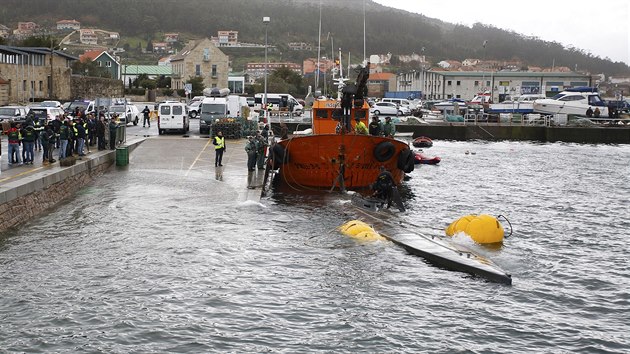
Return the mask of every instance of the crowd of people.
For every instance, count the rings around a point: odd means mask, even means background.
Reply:
[[[102,113],[98,118],[93,114],[84,114],[80,112],[71,117],[65,114],[57,116],[54,120],[47,122],[44,118],[34,117],[27,117],[24,123],[6,121],[2,123],[3,134],[8,137],[8,152],[7,157],[9,166],[33,164],[35,159],[35,151],[42,152],[41,157],[42,164],[50,164],[70,156],[75,156],[80,159],[90,151],[90,147],[96,146],[98,150],[105,150],[109,141],[109,149],[115,149],[119,124],[115,121],[117,117],[107,120]]]

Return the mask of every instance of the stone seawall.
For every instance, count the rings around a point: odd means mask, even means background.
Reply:
[[[116,150],[106,152],[98,152],[93,157],[89,155],[82,160],[78,160],[75,165],[67,167],[54,167],[50,169],[45,169],[28,174],[23,177],[16,178],[0,186],[0,232],[4,231],[41,214],[72,196],[82,188],[104,173],[116,160]],[[128,143],[129,152],[144,140]]]
[[[558,142],[584,143],[593,144],[603,143],[608,144],[630,144],[630,126],[605,126],[583,127],[570,127],[562,126],[556,127],[486,124],[473,125],[475,124],[452,124],[410,125],[396,124],[396,132],[412,132],[414,137],[426,136],[432,139],[443,140],[455,140],[459,141],[474,140],[500,141],[504,140],[523,141]],[[290,132],[310,128],[311,124],[301,123],[287,123]],[[275,134],[279,135],[280,129],[278,123],[272,123],[272,128]]]
[[[95,167],[61,179],[61,181],[6,202],[0,205],[0,232],[15,226],[40,214],[53,207],[65,199],[73,195],[81,188],[85,186],[111,166],[114,161],[95,166]]]

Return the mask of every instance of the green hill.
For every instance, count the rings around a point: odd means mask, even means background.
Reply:
[[[319,2],[301,0],[123,0],[4,0],[0,13],[0,23],[14,27],[18,21],[33,21],[42,26],[53,27],[57,20],[73,18],[81,22],[83,27],[95,27],[120,32],[122,37],[136,37],[150,39],[158,32],[178,32],[191,37],[204,37],[215,36],[218,30],[238,30],[241,42],[264,43],[263,16],[270,16],[272,21],[268,26],[269,43],[277,47],[276,59],[298,60],[316,53],[292,52],[286,49],[287,42],[309,42],[316,46],[319,20]],[[367,0],[366,11],[367,54],[406,54],[423,52],[432,62],[448,59],[483,58],[499,60],[520,59],[529,65],[545,67],[562,66],[584,68],[593,73],[604,73],[610,75],[630,75],[630,67],[621,62],[613,62],[576,48],[565,48],[560,43],[544,41],[482,24],[475,24],[472,28],[448,23],[416,14],[388,8]],[[330,43],[325,40],[330,34],[334,40],[334,46],[352,54],[357,60],[363,57],[363,0],[324,0],[322,12],[322,50],[330,52]],[[485,49],[480,45],[485,39],[490,43]]]

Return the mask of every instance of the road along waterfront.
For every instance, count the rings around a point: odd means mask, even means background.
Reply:
[[[400,216],[415,223],[426,233],[440,233],[452,220],[470,213],[506,214],[515,230],[500,249],[483,248],[458,239],[491,258],[514,276],[512,288],[432,266],[388,242],[362,243],[343,237],[334,229],[354,216],[349,201],[335,194],[276,194],[259,202],[238,198],[247,177],[245,160],[228,160],[220,180],[204,139],[165,136],[147,139],[131,154],[128,168],[112,168],[61,206],[0,236],[0,317],[0,347],[6,352],[250,352],[273,351],[306,352],[587,352],[627,352],[630,270],[627,266],[627,213],[630,197],[630,146],[603,145],[460,142],[437,141],[424,154],[441,156],[440,165],[418,167],[403,189],[409,212]],[[227,149],[242,149],[237,141],[228,141]]]

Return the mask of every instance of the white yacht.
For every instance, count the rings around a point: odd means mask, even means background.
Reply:
[[[544,99],[546,96],[539,94],[524,94],[513,99],[509,98],[500,103],[490,104],[488,112],[491,113],[517,113],[524,114],[533,113],[534,110],[533,105],[534,101],[540,99]]]
[[[552,98],[546,99],[539,99],[533,102],[533,108],[535,112],[545,114],[571,114],[584,116],[589,108],[594,111],[597,107],[600,112],[600,117],[608,117],[608,109],[605,102],[600,98],[597,88],[587,87],[579,87],[575,88],[566,89]]]

